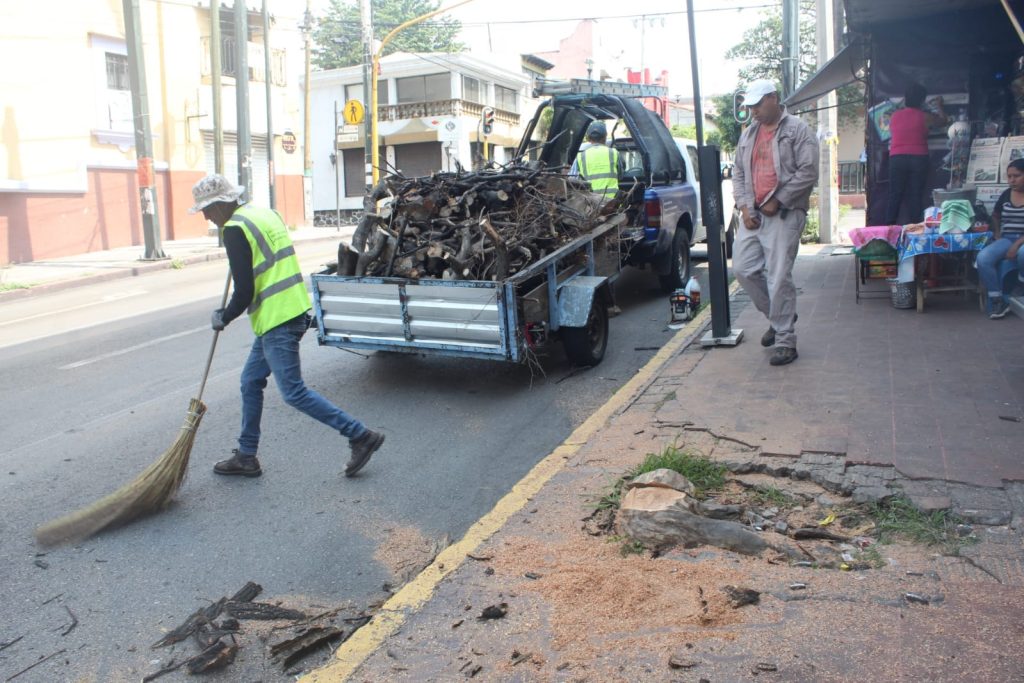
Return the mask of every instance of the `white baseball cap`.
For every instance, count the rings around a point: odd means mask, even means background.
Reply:
[[[245,191],[245,187],[234,184],[225,177],[217,174],[212,174],[206,176],[196,183],[192,189],[195,205],[187,211],[191,214],[198,213],[211,204],[217,202],[237,202]]]
[[[767,94],[777,93],[778,89],[773,81],[768,79],[760,79],[750,83],[744,93],[744,97],[743,106],[756,106]]]

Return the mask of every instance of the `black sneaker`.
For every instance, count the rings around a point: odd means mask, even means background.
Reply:
[[[989,314],[989,319],[1000,319],[1006,316],[1010,310],[1009,304],[1002,298],[992,299],[992,308]]]
[[[774,366],[779,366],[788,364],[797,359],[798,355],[796,348],[784,347],[777,347],[774,353],[770,360],[770,364]]]
[[[257,477],[261,476],[262,472],[258,459],[253,455],[248,455],[242,454],[234,448],[232,457],[228,459],[217,462],[214,466],[214,472],[221,475],[238,475],[248,477]]]
[[[345,477],[352,477],[365,466],[375,451],[379,449],[385,440],[385,435],[368,429],[365,434],[357,439],[350,439],[349,441],[351,452],[351,456],[345,468]]]

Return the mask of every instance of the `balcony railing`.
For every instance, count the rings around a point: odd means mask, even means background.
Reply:
[[[450,99],[437,101],[388,105],[382,105],[378,107],[379,121],[391,121],[438,116],[480,116],[485,105],[458,99]],[[495,109],[495,121],[518,126],[521,117],[518,113]]]

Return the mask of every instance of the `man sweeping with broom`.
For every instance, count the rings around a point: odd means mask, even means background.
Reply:
[[[351,455],[344,474],[351,477],[361,470],[384,442],[384,435],[373,431],[306,386],[301,375],[299,351],[300,340],[310,325],[310,300],[286,225],[276,211],[252,206],[240,200],[244,187],[235,185],[222,175],[208,175],[193,187],[194,206],[188,212],[201,214],[221,230],[230,268],[234,291],[228,305],[212,313],[212,328],[219,332],[244,312],[248,312],[255,339],[241,375],[242,419],[238,446],[231,458],[215,463],[216,474],[258,477],[262,472],[257,456],[264,391],[269,376],[273,375],[285,402],[337,431],[349,440]]]

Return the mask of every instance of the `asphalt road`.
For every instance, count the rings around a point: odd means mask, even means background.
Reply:
[[[171,650],[150,650],[150,645],[196,610],[254,580],[265,588],[261,598],[320,611],[343,606],[353,614],[385,596],[384,584],[397,585],[417,571],[447,539],[457,539],[516,482],[642,366],[669,337],[667,301],[650,273],[627,272],[616,291],[623,312],[612,320],[608,353],[600,367],[574,372],[559,352],[543,360],[544,374],[494,362],[385,355],[364,357],[317,345],[312,332],[303,342],[304,375],[312,387],[388,436],[386,444],[356,479],[342,477],[348,443],[329,429],[284,405],[274,388],[268,388],[260,454],[265,476],[241,480],[215,476],[210,467],[234,448],[239,419],[238,376],[252,337],[246,321],[240,319],[222,334],[204,399],[209,408],[193,448],[189,476],[174,506],[162,514],[71,546],[41,550],[31,537],[35,526],[96,500],[138,473],[172,445],[198,383],[211,339],[207,316],[217,303],[226,270],[224,261],[0,303],[0,375],[3,379],[0,431],[0,603],[0,677],[7,678],[56,652],[15,681],[131,681],[199,651],[191,641]],[[293,680],[270,662],[248,625],[237,661],[219,680]],[[333,245],[299,247],[307,273],[332,255]],[[585,515],[584,500],[566,501],[568,514]],[[303,662],[315,666],[330,655],[325,651]],[[160,680],[185,680],[183,670]]]

